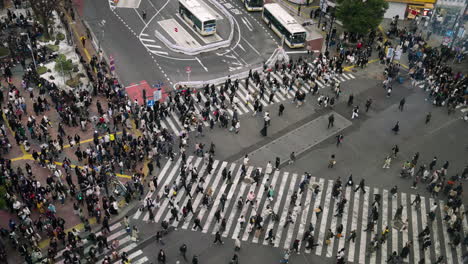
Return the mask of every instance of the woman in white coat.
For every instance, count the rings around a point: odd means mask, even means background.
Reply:
[[[265,171],[265,175],[267,176],[271,176],[269,175],[271,174],[273,170],[273,167],[270,160],[267,164]]]

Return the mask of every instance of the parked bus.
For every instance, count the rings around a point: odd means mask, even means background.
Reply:
[[[263,6],[264,0],[242,0],[240,1],[244,2],[245,8],[249,11],[259,11],[263,10]]]
[[[207,35],[211,35],[216,33],[216,19],[214,15],[209,12],[198,0],[179,0],[179,12],[183,19],[184,19],[195,29],[202,35],[206,36]]]
[[[262,18],[275,33],[291,48],[299,48],[305,46],[306,38],[307,34],[305,29],[285,10],[278,4],[273,3],[271,4],[264,4],[263,9]]]

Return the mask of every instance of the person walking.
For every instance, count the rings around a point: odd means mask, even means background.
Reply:
[[[266,238],[264,239],[269,242],[270,245],[272,245],[275,238],[273,231],[273,228],[271,228],[268,232],[268,234]]]
[[[394,198],[397,196],[398,188],[396,185],[390,190],[390,195],[391,193],[393,199]]]
[[[279,106],[278,112],[278,116],[282,116],[284,112],[285,108],[283,104],[281,103]]]
[[[235,238],[235,244],[234,242],[235,247],[234,249],[235,251],[239,251],[241,248],[241,243],[240,236],[237,236],[236,240]]]
[[[203,227],[201,225],[201,221],[199,217],[197,216],[194,221],[194,225],[192,229],[195,231],[197,230],[198,227],[201,230],[203,230]]]
[[[326,128],[330,129],[329,128],[334,126],[334,116],[332,113],[328,118],[328,127]]]
[[[404,109],[404,106],[406,102],[405,98],[402,98],[400,101],[398,109],[401,111],[405,110]]]
[[[431,112],[429,112],[426,116],[425,121],[426,126],[430,121],[432,117]]]
[[[390,168],[391,160],[392,160],[390,156],[387,156],[384,161],[383,167],[381,168],[388,169]]]
[[[359,186],[353,191],[356,192],[359,190],[360,190],[365,194],[366,192],[364,188],[365,186],[365,181],[366,180],[362,179],[359,184]]]
[[[336,146],[339,147],[344,139],[344,136],[341,134],[340,134],[336,136]]]
[[[398,120],[397,122],[393,128],[392,129],[392,130],[396,136],[398,134],[400,129],[399,122]]]
[[[187,250],[187,246],[185,243],[181,245],[179,249],[180,253],[183,257],[186,262],[187,260],[186,254]]]
[[[356,231],[357,230],[352,230],[349,235],[347,239],[347,241],[352,241],[354,243],[357,236]]]
[[[367,100],[365,105],[366,109],[365,112],[366,110],[366,114],[369,110],[372,104],[372,99],[370,98],[368,99]]]
[[[157,259],[159,264],[165,264],[166,262],[166,255],[164,251],[162,250],[164,249],[160,249],[160,251],[159,251]]]
[[[224,244],[224,243],[221,239],[221,234],[218,230],[215,235],[215,239],[213,243],[214,244],[218,243],[220,244]]]
[[[347,103],[348,107],[352,106],[353,104],[354,99],[354,95],[352,94],[350,94],[348,98],[348,102]]]

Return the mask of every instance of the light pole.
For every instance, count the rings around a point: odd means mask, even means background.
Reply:
[[[98,47],[100,52],[101,50],[101,42],[105,41],[104,40],[104,36],[105,30],[104,32],[104,27],[106,23],[106,20],[102,19],[104,20],[102,20],[97,24],[100,26],[101,30],[101,40],[99,40],[99,44]]]
[[[37,71],[37,66],[34,55],[32,44],[28,33],[23,32],[19,34],[23,35],[22,36],[26,35],[27,36],[28,44],[29,45],[28,48],[30,49],[32,58],[34,65],[34,66]]]

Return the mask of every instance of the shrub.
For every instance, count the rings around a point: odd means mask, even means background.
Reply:
[[[69,87],[75,88],[79,87],[79,86],[81,82],[80,82],[79,78],[75,77],[76,78],[72,78],[66,81],[66,85],[71,86]]]
[[[53,52],[57,52],[59,50],[59,46],[57,45],[48,44],[46,47]]]
[[[59,33],[56,35],[56,39],[59,41],[63,41],[65,39],[65,35],[63,33]]]
[[[37,68],[37,73],[40,75],[44,74],[48,71],[47,67],[41,66]]]
[[[0,47],[0,57],[8,56],[10,54],[10,50],[9,49],[4,47]]]
[[[71,74],[72,70],[73,70],[74,66],[73,62],[69,59],[68,60],[64,54],[60,54],[56,59],[55,62],[56,62],[55,66],[55,70],[63,75],[67,74]]]

